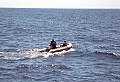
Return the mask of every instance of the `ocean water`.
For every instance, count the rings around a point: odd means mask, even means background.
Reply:
[[[120,9],[13,9],[9,9],[0,8],[0,82],[120,82]],[[32,53],[32,52],[28,54],[24,53],[19,53],[16,51],[26,51],[32,49],[39,49],[47,47],[52,39],[56,39],[57,44],[61,44],[65,40],[71,42],[75,51],[70,51],[66,53],[49,55],[48,54],[47,58],[45,54]]]

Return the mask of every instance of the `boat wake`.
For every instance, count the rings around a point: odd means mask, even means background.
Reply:
[[[40,49],[32,49],[24,51],[20,51],[18,50],[14,52],[0,52],[0,59],[11,60],[16,60],[27,59],[36,58],[40,56],[43,57],[47,58],[51,56],[58,55],[64,55],[66,53],[73,51],[74,51],[76,50],[72,48],[69,50],[65,51],[65,50],[58,52],[53,53],[45,52],[40,52]]]

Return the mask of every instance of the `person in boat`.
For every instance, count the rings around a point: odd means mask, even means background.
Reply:
[[[68,44],[66,41],[66,39],[62,45],[62,47],[69,45]]]
[[[57,44],[56,43],[56,42],[53,38],[50,44],[51,48],[51,49],[55,49]]]

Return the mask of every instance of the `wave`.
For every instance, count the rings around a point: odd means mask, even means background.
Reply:
[[[52,67],[56,69],[67,70],[71,70],[71,67],[65,66],[67,65],[59,64],[52,64]]]
[[[71,48],[70,50],[66,51],[57,52],[53,53],[46,53],[48,52],[45,53],[39,52],[39,49],[32,49],[25,51],[18,51],[20,50],[13,52],[0,52],[0,59],[7,60],[18,60],[27,59],[36,58],[40,56],[47,58],[51,56],[57,55],[61,55],[72,51],[75,51],[75,49]]]
[[[32,68],[37,68],[41,66],[33,64],[32,65],[26,64],[19,64],[21,65],[15,67],[18,69],[29,68],[27,69]]]
[[[116,56],[120,56],[120,54],[109,52],[105,52],[99,51],[95,51],[96,54],[104,54]]]

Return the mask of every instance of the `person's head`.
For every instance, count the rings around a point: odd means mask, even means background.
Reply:
[[[63,41],[66,42],[66,41],[67,40]]]
[[[51,40],[54,41],[54,39]]]

